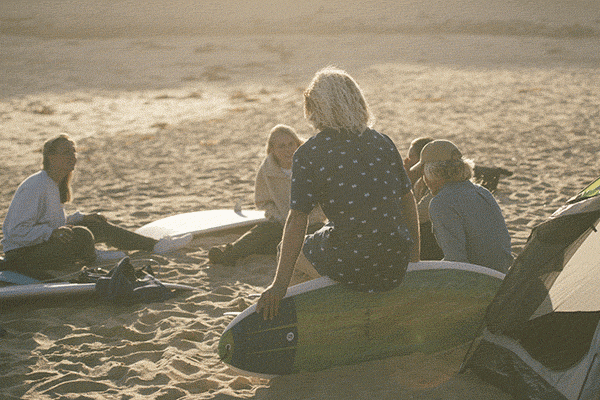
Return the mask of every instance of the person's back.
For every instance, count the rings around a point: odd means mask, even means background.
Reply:
[[[409,179],[401,180],[404,176],[402,162],[392,141],[385,136],[369,128],[361,136],[332,130],[323,131],[308,141],[297,153],[298,158],[311,161],[308,165],[300,164],[296,168],[294,189],[296,193],[292,193],[292,205],[297,206],[296,199],[301,198],[301,193],[312,193],[312,197],[304,197],[309,201],[320,204],[327,217],[340,234],[351,233],[355,234],[360,233],[368,234],[377,229],[382,233],[396,231],[403,225],[399,200],[401,194],[410,187]],[[300,169],[312,169],[306,172]]]
[[[444,260],[467,262],[488,267],[506,273],[512,261],[510,237],[501,210],[491,193],[486,189],[469,181],[446,183],[431,201],[429,209],[436,238],[444,251]]]

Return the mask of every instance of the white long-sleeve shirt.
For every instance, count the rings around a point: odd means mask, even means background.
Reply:
[[[3,224],[3,238],[1,242],[4,252],[23,247],[39,244],[48,240],[53,231],[62,226],[74,223],[81,218],[81,214],[77,213],[67,218],[64,209],[63,205],[60,201],[60,195],[58,186],[49,176],[46,171],[43,170],[30,176],[19,185],[12,200]]]

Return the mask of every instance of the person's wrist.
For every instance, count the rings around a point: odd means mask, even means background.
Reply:
[[[272,285],[273,292],[283,295],[286,293],[288,285],[286,283],[276,280],[275,280]]]

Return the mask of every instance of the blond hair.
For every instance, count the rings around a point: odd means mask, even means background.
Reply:
[[[457,160],[440,161],[427,163],[424,166],[424,175],[427,180],[434,181],[444,181],[456,182],[467,181],[473,177],[474,162],[469,159],[461,158]]]
[[[343,70],[332,67],[326,67],[316,73],[313,79],[304,93],[304,116],[318,130],[331,129],[348,131],[357,134],[362,133],[366,128],[371,127],[374,120],[361,90],[355,80]]]
[[[292,138],[296,143],[298,147],[303,144],[303,140],[299,138],[296,132],[292,127],[282,124],[278,124],[270,130],[269,136],[267,141],[266,150],[267,154],[271,154],[273,150],[273,143],[274,139],[280,137],[284,136],[288,136]]]

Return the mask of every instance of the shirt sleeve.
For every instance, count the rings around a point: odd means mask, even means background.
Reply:
[[[266,205],[270,202],[272,202],[272,198],[269,194],[268,186],[264,170],[264,163],[259,169],[256,176],[255,182],[254,199],[256,207],[260,209],[265,209]]]
[[[404,167],[402,157],[394,143],[387,135],[382,135],[389,148],[392,153],[391,155],[390,166],[396,169],[396,173],[398,174],[398,179],[399,185],[398,189],[400,192],[400,196],[404,195],[409,192],[412,188],[412,184]]]
[[[317,200],[315,194],[314,176],[311,166],[310,159],[306,156],[306,152],[304,148],[305,144],[298,149],[294,155],[292,170],[290,205],[291,209],[308,214],[317,206]]]
[[[408,193],[412,188],[412,184],[404,167],[404,164],[401,156],[394,143],[390,138],[386,136],[386,138],[391,145],[394,153],[393,157],[392,166],[397,167],[399,176],[400,183],[400,187],[401,195]]]
[[[22,187],[15,195],[9,207],[9,211],[3,227],[3,232],[14,248],[29,246],[41,243],[48,240],[54,229],[49,223],[40,222],[39,211],[44,200],[43,191],[37,190],[31,187]]]
[[[401,195],[402,195],[406,194],[412,190],[412,184],[405,169],[401,160],[400,158],[399,165],[400,165],[399,172],[401,185],[400,189],[401,191]]]
[[[466,236],[459,215],[450,208],[448,208],[438,202],[434,198],[431,202],[429,208],[429,212],[435,236],[437,241],[444,253],[444,260],[451,261],[468,262],[466,247]]]

